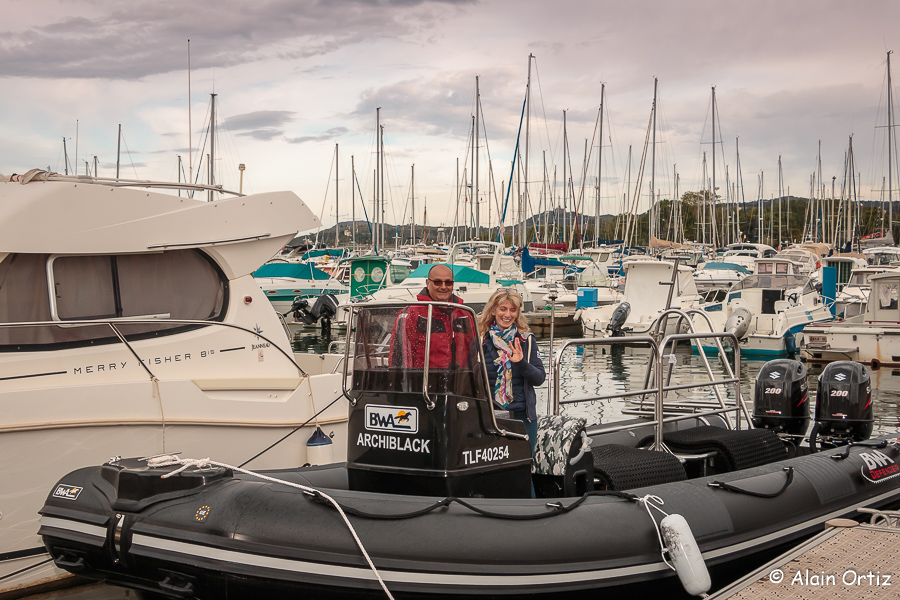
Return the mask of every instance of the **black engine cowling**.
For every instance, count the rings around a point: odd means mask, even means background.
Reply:
[[[871,436],[874,426],[874,411],[872,399],[870,374],[864,365],[850,361],[838,361],[827,364],[818,379],[818,389],[815,413],[816,426],[820,436],[844,438],[854,441],[865,440]]]
[[[787,359],[778,359],[767,362],[759,371],[755,382],[754,397],[754,407],[752,420],[755,427],[771,429],[777,433],[785,433],[793,435],[805,435],[809,422],[808,383],[806,366],[798,361]]]

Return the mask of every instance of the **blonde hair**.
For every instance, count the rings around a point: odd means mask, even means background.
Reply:
[[[486,336],[490,327],[495,321],[493,314],[494,310],[504,301],[510,301],[517,309],[517,316],[515,320],[515,326],[520,333],[526,333],[530,330],[523,312],[523,300],[517,291],[512,288],[501,288],[494,292],[487,302],[482,312],[478,317],[478,327],[480,336]]]

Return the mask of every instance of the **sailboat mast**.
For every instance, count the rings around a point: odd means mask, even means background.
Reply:
[[[520,214],[522,221],[522,225],[519,234],[520,247],[524,248],[526,244],[527,212],[528,200],[528,175],[530,132],[530,116],[531,104],[530,100],[531,92],[531,65],[534,55],[530,53],[528,59],[528,74],[526,90],[526,103],[527,107],[526,116],[526,129],[524,171],[524,194],[520,189]]]
[[[780,251],[783,240],[782,229],[782,209],[783,187],[783,179],[782,158],[779,154],[778,161],[778,192],[779,196],[778,205],[778,220],[779,218],[778,227],[778,248]]]
[[[474,183],[474,193],[473,200],[475,204],[475,235],[476,239],[480,239],[481,232],[480,227],[479,187],[479,144],[480,106],[479,76],[476,75],[475,121],[474,144],[474,167],[473,171]]]
[[[118,180],[120,176],[120,165],[121,133],[121,124],[118,125],[117,150],[116,173],[116,179]],[[64,140],[64,150],[65,148],[65,137]],[[190,183],[193,183],[192,179]]]
[[[718,247],[717,240],[716,203],[717,202],[716,185],[716,145],[717,141],[716,136],[716,105],[715,86],[712,86],[712,171],[711,194],[710,198],[711,206],[711,241],[714,247]]]
[[[657,98],[657,84],[658,80],[654,76],[654,92],[652,116],[652,132],[651,155],[650,205],[651,209],[650,213],[651,217],[651,221],[648,227],[651,237],[655,231],[655,207],[654,203],[655,199],[655,158],[656,136],[656,120]],[[648,247],[650,244],[650,240],[648,237]]]
[[[467,220],[467,238],[471,239],[475,231],[475,216],[476,212],[475,203],[475,199],[471,197],[474,190],[474,181],[470,179],[473,175],[475,170],[475,138],[476,122],[474,114],[472,117],[472,130],[470,135],[470,139],[472,146],[470,154],[471,160],[471,166],[467,174],[467,179],[469,182],[467,186],[470,201],[469,204],[469,214]],[[472,225],[472,229],[468,228]]]
[[[208,181],[210,186],[215,185],[214,165],[215,163],[215,139],[216,134],[215,129],[216,116],[215,111],[216,110],[215,103],[217,94],[211,94],[210,125],[210,147],[208,171],[209,173]],[[208,193],[208,200],[213,201],[213,193],[211,189]]]
[[[338,192],[339,178],[339,146],[337,142],[335,145],[335,205],[336,217],[335,246],[339,248],[340,242],[339,243],[340,232],[339,209],[339,196]]]
[[[385,244],[384,228],[385,226],[385,217],[386,213],[385,208],[385,201],[384,188],[385,184],[384,169],[384,163],[383,134],[384,125],[381,125],[379,131],[379,145],[380,151],[379,168],[381,173],[380,180],[379,194],[380,198],[379,206],[380,210],[379,221],[381,230],[379,238],[383,248]]]
[[[597,192],[595,218],[595,237],[596,241],[595,246],[599,246],[600,234],[601,206],[602,160],[603,134],[604,101],[605,84],[601,84],[600,119],[598,158]]]
[[[566,228],[568,224],[568,217],[567,213],[568,209],[568,201],[567,197],[568,185],[568,178],[566,160],[568,152],[567,133],[567,120],[566,115],[567,111],[563,110],[563,179],[564,183],[563,198],[563,220],[562,235],[563,239],[566,239]]]
[[[381,176],[381,140],[380,107],[376,107],[376,168],[374,184],[375,188],[373,196],[373,207],[374,227],[373,231],[374,243],[374,248],[377,254],[379,246],[384,242],[380,238],[380,210],[379,201],[380,197],[379,192],[380,187],[379,184]]]
[[[758,222],[757,231],[757,243],[764,243],[763,231],[764,219],[763,214],[762,191],[762,176],[761,173],[758,177],[758,185],[757,218]]]
[[[411,243],[414,245],[416,242],[416,231],[415,208],[415,188],[414,163],[411,167],[411,214],[412,212],[411,221]]]
[[[351,207],[351,219],[352,223],[351,236],[353,249],[356,249],[356,231],[355,208],[356,177],[355,172],[355,156],[351,154],[351,190],[352,194]]]
[[[894,135],[892,89],[892,85],[890,63],[890,56],[893,51],[887,51],[887,84],[888,88],[887,92],[888,104],[888,194],[889,216],[889,230],[892,241],[893,239],[893,217],[892,184],[893,158],[892,156]]]

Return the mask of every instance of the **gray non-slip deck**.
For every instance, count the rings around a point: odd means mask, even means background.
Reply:
[[[862,511],[873,515],[869,524],[861,524],[845,519],[831,521],[825,531],[736,582],[710,596],[709,600],[755,600],[764,599],[793,600],[816,600],[891,599],[900,597],[900,511]]]

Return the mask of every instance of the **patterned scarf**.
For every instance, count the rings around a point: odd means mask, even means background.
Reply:
[[[512,376],[512,367],[511,356],[513,352],[512,343],[518,332],[514,324],[505,330],[501,330],[495,322],[490,328],[489,332],[494,345],[498,352],[498,358],[494,361],[497,366],[497,377],[494,392],[495,399],[505,408],[513,401]]]

